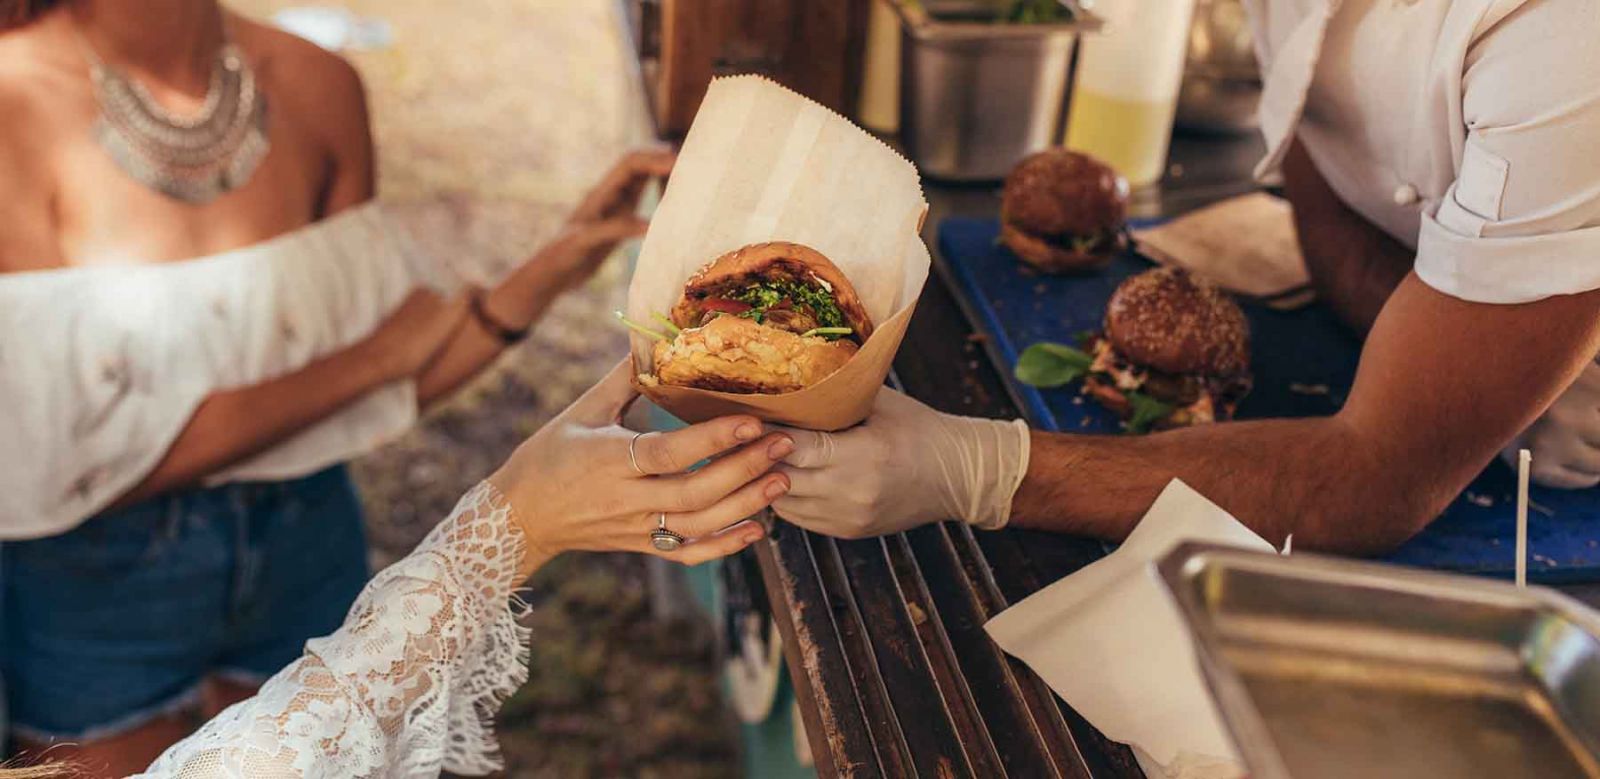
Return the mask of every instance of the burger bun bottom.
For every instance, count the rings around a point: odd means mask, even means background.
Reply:
[[[820,382],[843,366],[859,349],[853,341],[845,339],[831,341],[821,337],[805,337],[792,332],[762,325],[748,319],[732,316],[719,316],[702,327],[683,329],[673,341],[659,341],[654,348],[655,377],[660,384],[742,394],[780,394],[796,391]]]
[[[1024,262],[1046,273],[1085,272],[1100,270],[1109,265],[1116,255],[1114,251],[1085,252],[1060,246],[1033,235],[1011,224],[1002,222],[1000,237],[1003,243]]]

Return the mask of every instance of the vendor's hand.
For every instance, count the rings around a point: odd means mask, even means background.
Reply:
[[[447,299],[427,288],[413,291],[361,344],[372,364],[377,366],[386,380],[395,380],[416,375],[440,352],[466,320],[469,310],[467,295],[463,293]]]
[[[762,526],[749,518],[788,490],[787,477],[771,470],[794,446],[784,434],[765,434],[759,421],[749,416],[724,417],[671,432],[651,432],[639,438],[635,450],[640,475],[628,457],[634,432],[620,426],[621,416],[637,395],[630,383],[631,363],[625,360],[608,376],[518,448],[506,464],[489,479],[509,501],[525,535],[529,570],[552,556],[568,550],[603,550],[648,553],[686,564],[695,564],[739,551],[765,534]],[[649,535],[657,526],[659,512],[665,512],[666,528],[690,540],[671,553],[655,551]],[[700,469],[685,473],[690,466],[708,458],[717,458]]]
[[[984,528],[999,528],[1008,521],[1012,497],[1026,472],[1030,443],[1028,430],[1022,422],[969,418],[939,413],[906,396],[886,388],[880,389],[871,414],[860,426],[837,434],[780,428],[794,437],[796,448],[780,469],[791,481],[790,493],[774,502],[774,509],[784,518],[804,528],[836,537],[857,538],[896,532],[933,521],[956,519]]]
[[[573,288],[588,278],[622,241],[644,235],[649,222],[637,214],[644,187],[653,179],[664,178],[671,172],[676,154],[665,150],[638,150],[625,155],[586,196],[568,217],[559,236],[532,260],[549,274],[549,281],[557,293]]]
[[[1590,362],[1578,378],[1535,423],[1502,452],[1502,458],[1515,469],[1518,449],[1526,448],[1532,451],[1531,478],[1541,485],[1566,489],[1588,488],[1600,483],[1600,365]]]

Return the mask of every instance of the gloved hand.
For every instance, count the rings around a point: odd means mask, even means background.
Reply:
[[[1588,488],[1600,483],[1600,366],[1591,361],[1584,369],[1576,381],[1547,409],[1545,413],[1502,452],[1502,458],[1515,469],[1517,462],[1517,451],[1521,448],[1530,449],[1533,455],[1530,474],[1533,481],[1544,486],[1567,489]]]
[[[1004,526],[1009,518],[1012,498],[1028,467],[1030,440],[1027,426],[1021,420],[1001,421],[942,414],[900,393],[885,388],[880,390],[870,416],[860,426],[834,434],[778,427],[794,439],[795,449],[778,469],[789,475],[790,492],[772,505],[780,516],[806,529],[842,538],[860,538],[897,532],[934,521],[957,519],[988,530]]]

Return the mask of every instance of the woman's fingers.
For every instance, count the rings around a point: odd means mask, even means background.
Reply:
[[[835,435],[825,432],[782,427],[778,429],[794,438],[795,448],[786,461],[788,465],[798,468],[815,469],[825,468],[834,461],[836,450]]]
[[[644,149],[631,152],[619,160],[590,192],[576,210],[575,215],[583,219],[594,219],[609,215],[620,205],[625,205],[630,195],[637,197],[637,190],[642,189],[643,183],[652,178],[665,178],[670,172],[677,155],[666,149]]]
[[[671,432],[651,432],[639,437],[632,445],[634,462],[645,475],[661,475],[678,473],[701,461],[757,438],[762,434],[761,423],[753,417],[740,415],[714,419]]]
[[[709,507],[771,470],[793,449],[793,441],[784,434],[771,434],[717,459],[705,466],[687,474],[657,478],[643,484],[643,488],[649,491],[646,497],[653,507],[681,513],[695,511]]]
[[[719,530],[756,514],[784,495],[788,489],[787,477],[775,473],[746,484],[720,500],[700,509],[684,512],[666,512],[666,528],[686,538],[698,538],[710,535]],[[656,526],[658,514],[650,514],[648,523],[652,529]]]
[[[708,535],[687,541],[675,551],[668,553],[651,551],[658,556],[687,565],[696,565],[739,552],[765,535],[765,529],[756,520],[748,520]]]

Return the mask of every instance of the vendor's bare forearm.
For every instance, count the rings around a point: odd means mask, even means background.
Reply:
[[[1314,165],[1298,141],[1289,152],[1282,167],[1285,193],[1292,205],[1298,240],[1313,285],[1321,301],[1330,306],[1348,326],[1364,336],[1371,328],[1386,301],[1414,265],[1414,253],[1342,202]]]
[[[1600,292],[1557,297],[1518,306],[1467,303],[1430,289],[1411,274],[1403,280],[1374,325],[1346,406],[1333,417],[1227,423],[1136,438],[1035,434],[1028,475],[1012,502],[1015,525],[1116,539],[1123,538],[1169,480],[1180,477],[1276,544],[1292,531],[1296,547],[1369,554],[1391,549],[1421,529],[1490,461],[1498,450],[1546,408],[1600,347]]]

